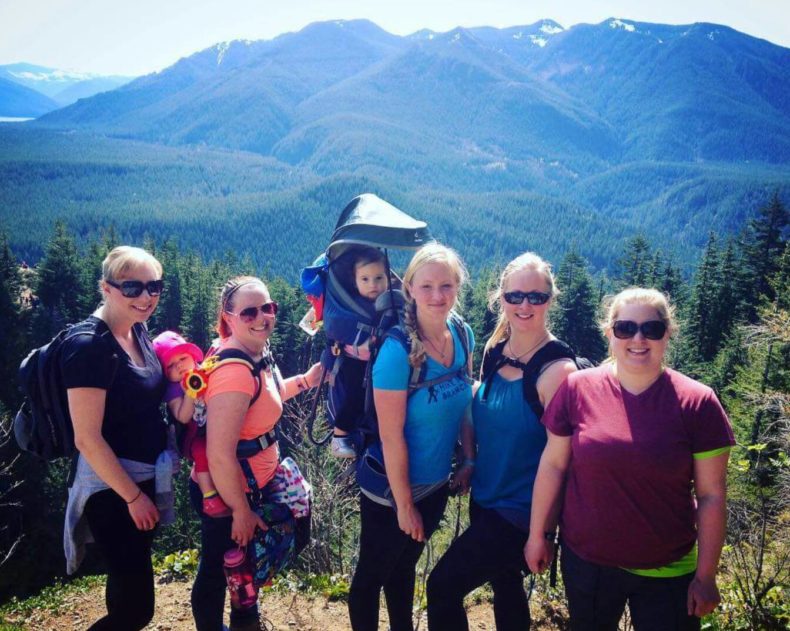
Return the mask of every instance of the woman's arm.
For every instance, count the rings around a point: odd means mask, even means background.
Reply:
[[[541,403],[545,409],[549,404],[557,390],[567,377],[570,374],[577,371],[575,364],[569,360],[559,360],[549,365],[540,375],[536,384],[536,387]]]
[[[139,530],[151,530],[159,520],[159,514],[154,503],[150,499],[129,476],[119,462],[117,457],[102,435],[101,431],[105,408],[107,391],[99,388],[80,387],[67,389],[68,404],[74,430],[75,446],[101,480],[102,480],[127,503],[130,515]]]
[[[461,495],[465,495],[469,491],[471,479],[476,463],[476,443],[472,416],[471,403],[465,408],[460,430],[460,439],[462,456],[463,460],[459,465],[453,478],[451,486],[451,490],[456,490]],[[475,387],[472,391],[476,391]]]
[[[408,451],[403,431],[405,424],[408,390],[386,390],[374,388],[374,401],[378,419],[379,430],[385,459],[387,476],[395,502],[399,526],[403,532],[420,542],[425,541],[422,518],[413,501],[408,473],[409,467]]]
[[[314,363],[306,373],[293,376],[283,381],[283,388],[281,394],[282,400],[285,401],[312,388],[317,387],[320,383],[322,371],[322,365],[319,363]]]
[[[562,491],[571,453],[571,437],[557,436],[548,431],[548,441],[541,458],[533,491],[529,538],[524,550],[525,557],[531,571],[536,574],[545,570],[549,565],[553,556],[553,543],[546,539],[545,533],[552,532],[556,529]]]
[[[209,470],[215,485],[223,501],[231,508],[233,517],[231,536],[239,545],[245,545],[252,539],[256,526],[265,530],[266,526],[260,517],[250,509],[245,493],[240,472],[240,466],[236,457],[236,449],[244,419],[249,407],[251,397],[241,392],[224,392],[211,397],[207,402],[207,455]]]
[[[183,424],[187,424],[192,420],[195,409],[195,400],[185,394],[181,396],[170,400],[167,404],[172,416],[179,422]]]
[[[712,457],[701,459],[694,459],[694,484],[698,507],[697,512],[698,546],[699,550],[697,570],[688,590],[688,614],[701,617],[712,612],[721,600],[715,581],[721,551],[724,543],[726,523],[726,474],[729,452]]]

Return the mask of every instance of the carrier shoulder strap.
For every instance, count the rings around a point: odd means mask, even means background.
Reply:
[[[455,330],[460,341],[464,355],[462,367],[458,371],[447,373],[434,379],[426,380],[427,363],[423,362],[418,371],[410,366],[408,392],[410,396],[419,389],[434,386],[457,377],[470,384],[473,383],[469,362],[471,344],[464,320],[453,311],[450,315],[450,324]],[[405,332],[399,324],[389,329],[385,336],[394,338],[399,342],[408,355],[411,351],[411,342]]]
[[[270,367],[278,393],[281,389],[279,371],[271,354],[265,355],[261,360],[257,362],[251,358],[248,354],[238,349],[231,348],[221,350],[208,358],[209,362],[209,366],[205,367],[209,373],[214,371],[225,365],[232,364],[241,364],[247,366],[256,382],[256,390],[250,402],[250,407],[254,404],[260,396],[263,388],[263,380],[260,374],[261,371]]]
[[[249,404],[250,408],[257,400],[263,391],[263,379],[260,372],[270,367],[275,382],[275,386],[280,393],[281,387],[279,371],[272,354],[264,355],[260,361],[256,362],[246,353],[238,349],[229,348],[223,349],[209,357],[210,361],[208,372],[213,372],[223,366],[230,364],[241,364],[246,366],[251,372],[256,382],[256,391]],[[251,489],[256,488],[253,475],[247,459],[277,442],[277,435],[275,429],[254,438],[246,440],[239,440],[237,444],[236,455],[246,476]]]

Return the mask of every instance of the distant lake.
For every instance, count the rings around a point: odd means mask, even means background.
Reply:
[[[13,123],[24,122],[34,120],[33,118],[29,118],[7,117],[0,117],[0,123]]]

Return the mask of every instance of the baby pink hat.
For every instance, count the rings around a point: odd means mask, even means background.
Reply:
[[[163,367],[166,368],[171,358],[176,355],[186,353],[192,356],[197,364],[203,360],[203,352],[196,345],[186,341],[182,336],[173,331],[166,331],[153,338],[153,348]]]

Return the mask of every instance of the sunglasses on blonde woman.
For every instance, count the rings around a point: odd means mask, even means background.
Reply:
[[[253,322],[257,317],[259,311],[266,316],[276,316],[278,309],[278,304],[274,300],[269,302],[265,303],[259,307],[255,306],[248,307],[237,313],[226,311],[229,315],[238,316],[243,322],[248,323]]]
[[[508,303],[514,305],[521,305],[525,299],[531,305],[543,305],[550,299],[551,295],[547,293],[535,291],[526,292],[520,291],[512,291],[503,293],[504,300]]]
[[[105,283],[119,290],[124,297],[131,298],[139,297],[145,289],[150,296],[155,297],[160,295],[164,288],[164,281],[160,279],[146,282],[138,280],[125,280],[119,283],[107,279]]]
[[[663,321],[655,320],[638,323],[628,320],[618,320],[613,323],[612,328],[613,335],[619,339],[628,339],[632,338],[636,335],[637,331],[641,331],[642,335],[649,340],[660,340],[664,338],[667,328],[666,324]]]

